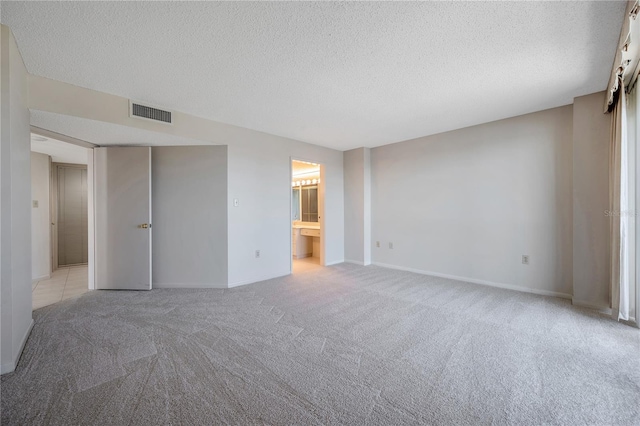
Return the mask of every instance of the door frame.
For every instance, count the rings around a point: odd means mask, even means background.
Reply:
[[[94,166],[94,157],[93,148],[99,147],[99,145],[32,125],[30,128],[31,133],[63,142],[82,147],[87,149],[87,204],[88,212],[87,216],[88,234],[88,289],[91,290],[95,289],[95,216],[94,197],[95,191]],[[53,196],[51,183],[52,181],[53,167],[50,167],[50,192],[49,196],[50,216],[54,210],[51,201]],[[50,226],[50,239],[52,245],[53,243],[53,232],[51,224]],[[54,264],[52,259],[50,273],[53,273]],[[53,244],[50,248],[51,254],[53,257]],[[56,257],[56,266],[57,264],[57,255]]]
[[[326,266],[325,254],[326,242],[325,210],[326,178],[326,169],[325,164],[316,160],[302,157],[290,156],[289,161],[288,187],[289,193],[289,246],[290,274],[293,273],[293,234],[292,221],[293,223],[292,208],[293,200],[291,183],[293,176],[293,170],[292,161],[310,162],[319,164],[320,168],[320,182],[318,185],[318,222],[320,226],[320,266]]]

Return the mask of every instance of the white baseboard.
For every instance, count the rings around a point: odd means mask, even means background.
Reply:
[[[255,283],[285,276],[291,275],[290,271],[285,273],[271,275],[259,278],[255,278],[251,279],[228,284],[228,288],[232,288],[236,287]]]
[[[567,299],[572,299],[572,295],[564,293],[540,289],[536,289],[509,284],[500,283],[472,278],[439,273],[410,268],[377,262],[373,262],[372,264],[377,266],[410,272],[437,277],[450,279],[458,281],[476,284],[511,290],[547,296],[557,297]]]
[[[32,283],[34,283],[38,281],[51,279],[51,275],[49,273],[48,275],[44,275],[40,277],[37,277],[32,279]]]
[[[152,289],[204,289],[208,288],[215,289],[223,289],[228,287],[225,283],[152,283]]]
[[[363,266],[367,266],[372,264],[372,262],[370,261],[366,262],[355,260],[351,260],[345,259],[344,263],[349,263],[358,265]]]
[[[336,265],[341,263],[345,263],[344,262],[343,260],[337,260],[339,261],[334,261],[325,263],[324,267],[325,266],[329,266]]]
[[[3,374],[13,372],[16,368],[25,346],[34,324],[34,320],[32,319],[30,324],[21,342],[20,347],[14,358],[12,362],[0,365],[0,374]]]
[[[575,299],[572,298],[572,304],[576,306],[587,308],[591,309],[596,310],[601,313],[607,315],[612,315],[612,311],[610,307],[607,305],[595,304],[591,302],[584,301]]]

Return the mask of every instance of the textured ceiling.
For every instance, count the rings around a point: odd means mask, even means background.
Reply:
[[[13,30],[30,73],[158,105],[210,119],[340,149],[381,145],[571,103],[574,97],[606,88],[625,8],[625,2],[209,2],[2,2],[1,21]]]

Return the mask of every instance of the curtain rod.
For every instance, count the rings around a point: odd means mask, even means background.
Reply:
[[[625,78],[625,72],[631,63],[638,60],[637,54],[631,59],[622,57],[629,52],[629,47],[632,41],[631,36],[631,23],[635,21],[640,11],[640,4],[638,0],[628,0],[625,15],[626,17],[623,22],[619,38],[618,47],[616,51],[611,74],[607,88],[607,94],[605,99],[604,112],[608,113],[613,105],[616,93],[619,89],[618,78]],[[630,71],[634,72],[638,64]]]

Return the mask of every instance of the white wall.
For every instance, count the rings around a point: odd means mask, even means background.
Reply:
[[[372,261],[372,208],[371,187],[372,183],[371,174],[371,150],[368,148],[363,148],[364,164],[363,171],[364,175],[363,186],[364,196],[363,225],[364,229],[363,234],[364,258],[364,265],[369,265]]]
[[[596,266],[598,273],[608,269],[598,251],[589,251],[590,243],[579,241],[586,229],[577,216],[581,210],[572,211],[573,196],[579,200],[590,196],[577,186],[575,195],[572,181],[588,175],[591,161],[598,167],[603,165],[602,136],[608,132],[607,116],[590,112],[590,118],[581,119],[581,101],[578,97],[576,118],[569,106],[410,141],[371,150],[372,241],[362,249],[371,248],[373,262],[542,293],[569,296],[576,285],[576,298],[593,291],[584,282],[596,282],[594,303],[600,305],[608,277],[589,278],[580,265]],[[176,112],[174,126],[167,126],[128,117],[128,99],[29,75],[29,106],[34,109],[202,140],[211,144],[228,146],[227,193],[228,235],[228,284],[234,286],[286,274],[290,271],[289,162],[292,157],[326,164],[326,227],[327,239],[326,262],[330,264],[345,259],[345,245],[351,258],[352,229],[345,229],[345,219],[349,221],[351,205],[345,213],[345,190],[350,191],[349,177],[345,188],[343,176],[352,172],[346,156],[343,170],[343,153],[268,134],[224,124]],[[573,149],[573,142],[593,138],[597,151]],[[608,179],[599,168],[595,185],[607,184]],[[578,246],[587,249],[577,255],[574,281],[573,249]],[[530,255],[531,265],[521,265],[522,254]],[[261,250],[261,259],[255,259],[254,250]],[[604,197],[599,185],[596,198]],[[381,240],[381,248],[375,248],[375,240]],[[591,160],[581,158],[581,154],[589,154]],[[599,233],[593,241],[604,241]],[[233,199],[239,199],[239,205],[234,208]],[[396,245],[394,249],[387,248],[390,241]],[[574,124],[578,133],[573,137]]]
[[[637,245],[640,240],[640,227],[637,223],[638,217],[638,208],[640,204],[640,150],[637,146],[640,141],[640,126],[638,120],[638,114],[640,114],[640,98],[637,88],[629,95],[627,118],[629,123],[629,140],[635,142],[629,144],[629,153],[630,157],[629,166],[629,171],[632,176],[636,175],[634,181],[629,184],[629,191],[633,194],[631,197],[632,204],[631,208],[635,214],[631,217],[630,226],[635,234],[633,239],[634,243],[631,247],[630,253],[635,257],[631,264],[630,293],[630,318],[635,320],[636,326],[640,328],[640,318],[637,311],[640,307],[640,280],[640,250],[637,249]]]
[[[345,261],[366,265],[371,264],[371,175],[370,148],[358,148],[344,152],[344,171],[345,251]]]
[[[94,156],[93,149],[87,149],[87,206],[88,212],[87,216],[88,236],[88,287],[91,291],[95,289],[95,216],[95,198],[94,200],[95,188],[94,161]]]
[[[32,271],[31,276],[33,280],[45,279],[50,277],[51,269],[50,195],[50,157],[44,154],[31,152],[31,196],[32,202],[37,201],[39,207],[31,207],[31,227],[32,233],[31,237],[32,257]]]
[[[371,150],[371,242],[364,231],[363,259],[369,248],[373,262],[547,294],[570,295],[575,286],[574,300],[600,307],[608,297],[608,258],[603,260],[602,250],[608,239],[599,217],[608,173],[602,166],[609,160],[602,139],[608,132],[608,117],[592,109],[590,97],[576,98],[575,118],[572,105],[396,144]],[[351,166],[347,155],[340,152],[176,112],[173,127],[128,117],[128,99],[34,76],[29,76],[29,106],[34,109],[175,135],[227,146],[228,284],[234,286],[290,273],[289,162],[292,157],[326,164],[326,264],[335,263],[354,256],[360,258],[360,249],[352,256],[354,236],[349,221],[353,221],[351,201]],[[521,254],[531,255],[531,265],[521,265]],[[255,250],[261,250],[261,259],[254,258]],[[388,249],[388,242],[394,242],[395,249]],[[375,248],[375,240],[381,241],[381,248]],[[234,197],[240,201],[236,208],[233,203]]]
[[[344,152],[344,184],[345,238],[345,260],[356,263],[364,264],[364,227],[362,222],[364,214],[364,157],[363,153],[364,148],[360,148]]]
[[[227,146],[176,146],[176,147],[152,147],[152,242],[153,288],[197,287],[204,288],[208,287],[227,288]]]
[[[7,26],[0,26],[0,225],[0,290],[1,318],[0,333],[0,373],[6,373],[14,370],[33,322],[32,317],[31,284],[31,197],[30,154],[30,115],[27,106],[27,73],[13,36]]]
[[[332,264],[344,261],[343,152],[268,135],[228,145],[229,195],[229,286],[235,286],[289,274],[291,262],[291,234],[290,207],[291,187],[290,164],[291,158],[321,163],[325,166],[324,184],[325,188],[325,215],[323,223],[325,230],[325,264]],[[261,258],[255,258],[255,250],[260,250]],[[239,204],[236,208],[233,201],[237,197]]]
[[[205,141],[215,145],[228,145],[228,281],[230,286],[245,284],[290,273],[291,251],[290,195],[291,190],[290,161],[292,157],[324,164],[325,170],[325,261],[328,265],[344,261],[344,234],[343,157],[342,152],[252,130],[213,121],[174,111],[172,127],[128,117],[128,99],[30,75],[29,80],[29,106],[33,109],[84,118]],[[261,250],[261,258],[255,259],[255,250]],[[239,199],[239,205],[234,207],[233,198]]]
[[[373,249],[373,262],[463,279],[469,281],[521,289],[526,291],[570,297],[572,289],[572,106],[553,109],[373,149],[371,153],[373,242],[379,240],[382,247]],[[521,264],[521,255],[530,255],[530,265]]]
[[[600,92],[591,95],[575,98],[574,103],[573,126],[573,264],[573,300],[575,304],[602,309],[609,308],[610,274],[609,241],[609,219],[604,212],[609,209],[609,162],[610,124],[611,116],[602,112],[604,93]]]

